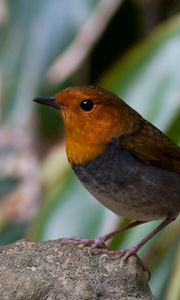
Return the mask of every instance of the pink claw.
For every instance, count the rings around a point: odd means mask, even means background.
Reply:
[[[94,249],[97,248],[107,248],[107,247],[104,242],[103,239],[99,238],[95,239],[87,239],[72,237],[70,238],[69,238],[62,243],[64,244],[68,244],[81,245],[88,246]]]

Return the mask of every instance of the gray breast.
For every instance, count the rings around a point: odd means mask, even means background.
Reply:
[[[177,213],[180,209],[180,174],[155,167],[147,164],[135,157],[121,145],[120,139],[113,139],[102,156],[95,161],[82,165],[73,165],[72,168],[82,183],[96,199],[118,215],[122,215],[134,219],[145,220],[149,220],[162,218],[171,213]]]

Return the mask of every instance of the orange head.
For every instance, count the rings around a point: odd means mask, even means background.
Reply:
[[[86,86],[82,87],[73,87],[64,89],[55,95],[55,97],[45,97],[35,98],[34,101],[52,106],[59,110],[61,116],[62,116],[66,130],[66,146],[68,159],[71,164],[83,164],[93,160],[103,153],[108,143],[113,139],[127,134],[134,130],[138,124],[138,114],[135,112],[126,104],[115,95],[101,88],[90,86]]]

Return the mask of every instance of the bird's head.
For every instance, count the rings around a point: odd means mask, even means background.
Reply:
[[[66,131],[66,142],[68,158],[71,164],[83,164],[93,160],[101,154],[105,149],[107,145],[111,140],[127,133],[134,128],[134,117],[133,110],[115,95],[103,89],[92,86],[86,86],[82,87],[73,87],[64,89],[55,95],[55,97],[39,97],[34,99],[35,102],[52,106],[58,110],[63,119]]]

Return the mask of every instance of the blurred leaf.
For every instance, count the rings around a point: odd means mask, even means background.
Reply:
[[[26,224],[9,224],[6,226],[4,226],[3,230],[1,227],[0,238],[0,245],[5,245],[14,242],[23,238],[24,238],[26,230],[27,230],[28,225]]]
[[[39,177],[41,184],[45,187],[46,191],[46,193],[51,192],[54,188],[55,187],[62,184],[66,178],[69,171],[70,167],[68,163],[64,143],[56,145],[53,149],[50,150],[42,162]]]
[[[106,226],[107,220],[112,222],[114,219],[114,214],[108,211],[91,196],[82,186],[70,170],[64,177],[64,179],[48,198],[44,200],[44,204],[39,215],[30,229],[29,233],[29,237],[35,239],[52,239],[64,236],[74,236],[90,238],[95,238],[100,233],[104,232]]]
[[[20,178],[16,177],[12,177],[10,178],[3,178],[1,179],[0,177],[0,201],[1,199],[1,198],[5,196],[6,194],[10,193],[16,188],[18,183],[20,183]]]
[[[101,80],[100,84],[118,94],[122,98],[126,100],[129,104],[146,118],[163,130],[167,131],[180,109],[180,42],[180,16],[177,17],[160,26],[158,29],[153,32],[149,38],[133,49],[122,59],[113,66]]]
[[[152,291],[153,294],[156,295],[157,299],[165,299],[165,294],[167,285],[171,275],[173,266],[174,266],[174,258],[176,257],[177,249],[178,249],[177,244],[177,240],[176,243],[172,244],[171,247],[169,247],[168,251],[166,251],[161,259],[159,264],[153,269],[153,275],[151,279],[150,284]],[[173,300],[177,300],[179,299],[173,298],[172,297]]]
[[[177,116],[176,116],[167,132],[168,135],[174,140],[178,142],[179,145],[180,143],[180,112],[177,112]]]
[[[41,210],[34,222],[33,222],[31,227],[29,231],[29,234],[30,238],[37,240],[42,239],[46,227],[53,212],[57,210],[57,206],[61,206],[61,202],[64,202],[64,194],[68,189],[68,185],[72,186],[71,185],[71,177],[66,175],[63,181],[61,182],[60,182],[59,186],[54,187],[51,191],[51,193],[48,198],[45,198],[42,204]],[[59,194],[63,196],[60,199]]]
[[[180,244],[179,247],[178,246],[174,262],[174,269],[171,275],[170,282],[170,283],[167,289],[166,294],[164,298],[166,299],[164,300],[169,300],[173,299],[176,300],[180,299],[180,287],[179,283],[180,273]]]
[[[10,17],[4,29],[5,34],[0,35],[1,44],[0,51],[1,74],[3,79],[6,113],[2,116],[17,125],[26,125],[31,114],[33,104],[31,100],[39,87],[46,70],[50,63],[60,52],[64,50],[88,16],[92,11],[97,3],[97,1],[78,0],[64,1],[54,0],[26,1],[19,0],[15,1],[9,1],[8,5]]]

